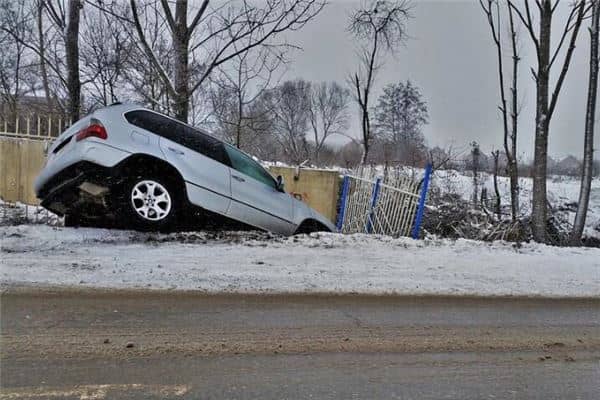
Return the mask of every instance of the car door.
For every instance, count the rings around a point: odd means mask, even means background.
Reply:
[[[233,218],[257,227],[283,234],[293,233],[296,227],[293,221],[293,199],[289,194],[279,191],[273,177],[259,164],[243,153],[229,145],[224,145],[231,164],[231,193],[232,201],[228,215]]]
[[[189,126],[176,122],[176,129],[174,134],[162,135],[160,139],[160,147],[167,160],[179,170],[186,182],[186,187],[189,199],[192,203],[211,211],[226,215],[229,209],[231,200],[230,173],[223,143]]]

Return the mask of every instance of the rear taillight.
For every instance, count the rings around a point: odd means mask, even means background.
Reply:
[[[92,137],[98,138],[103,140],[107,139],[107,133],[105,127],[98,120],[92,119],[89,126],[79,131],[75,136],[75,140],[80,141]]]

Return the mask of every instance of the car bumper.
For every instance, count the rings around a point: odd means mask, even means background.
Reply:
[[[113,169],[105,167],[86,161],[82,161],[69,166],[56,174],[38,189],[37,197],[40,198],[42,206],[59,215],[63,215],[75,211],[80,212],[93,213],[94,209],[100,209],[103,203],[102,196],[118,180],[118,176],[114,173]]]
[[[79,164],[85,162],[96,165],[101,168],[109,168],[114,166],[129,156],[130,153],[100,142],[93,140],[86,140],[78,143],[69,143],[60,153],[49,155],[48,159],[46,164],[34,182],[34,189],[38,198],[42,199],[44,190],[47,189],[48,183],[54,181],[57,176],[70,168],[74,169]]]

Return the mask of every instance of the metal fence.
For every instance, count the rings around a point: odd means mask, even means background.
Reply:
[[[343,233],[371,233],[388,235],[396,237],[401,236],[411,236],[415,239],[419,237],[421,221],[423,216],[431,169],[429,164],[421,181],[408,176],[396,175],[373,176],[373,171],[358,171],[344,176],[340,206],[337,223],[338,230]]]
[[[0,114],[0,135],[5,136],[26,138],[33,139],[51,139],[60,135],[67,127],[71,125],[71,121],[62,115],[46,114],[8,115]]]

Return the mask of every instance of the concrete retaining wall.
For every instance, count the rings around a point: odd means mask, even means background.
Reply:
[[[45,160],[44,151],[48,143],[47,141],[4,137],[0,137],[0,198],[13,202],[18,201],[30,204],[39,204],[33,189],[34,179],[42,168]]]
[[[285,184],[285,190],[308,204],[313,208],[333,222],[335,222],[337,211],[337,203],[340,184],[339,172],[334,170],[302,169],[297,170],[291,167],[271,167],[269,168],[274,176],[280,175],[284,178]]]

